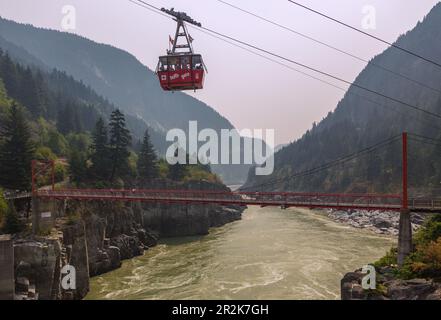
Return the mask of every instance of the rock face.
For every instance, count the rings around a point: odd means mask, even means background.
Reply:
[[[388,288],[387,295],[390,299],[395,300],[426,300],[428,296],[435,292],[438,288],[438,285],[435,285],[432,280],[418,279],[414,279],[410,280],[394,280],[389,282],[385,284]]]
[[[144,250],[156,245],[159,237],[175,237],[207,234],[210,227],[218,227],[230,222],[241,219],[243,208],[234,206],[224,207],[216,205],[199,205],[191,206],[154,204],[126,203],[91,202],[87,203],[65,203],[60,212],[70,214],[71,218],[58,223],[60,232],[56,237],[42,237],[38,239],[16,240],[14,244],[15,260],[15,278],[16,288],[21,293],[15,298],[20,299],[83,299],[89,291],[89,281],[91,277],[119,268],[122,260],[132,258],[143,254]],[[76,274],[76,290],[64,290],[61,285],[64,275],[60,273],[65,265],[74,266]]]
[[[364,274],[359,270],[352,272],[346,274],[341,281],[341,299],[344,300],[441,300],[441,284],[433,282],[432,280],[420,279],[402,280],[394,278],[390,268],[386,267],[377,270],[377,288],[382,288],[375,290],[364,290],[361,285]]]
[[[143,225],[146,229],[152,230],[161,237],[173,237],[197,235],[203,235],[208,234],[209,229],[213,227],[218,227],[233,221],[240,220],[242,210],[238,207],[223,207],[211,205],[200,206],[196,205],[191,206],[165,205],[141,205],[139,209],[142,213]]]
[[[59,240],[41,238],[36,240],[19,240],[14,243],[14,262],[16,281],[16,295],[15,299],[33,299],[38,298],[44,300],[61,299],[61,293],[59,277],[62,264],[61,249]],[[36,297],[35,288],[38,288],[38,297]]]
[[[72,294],[72,299],[80,299],[84,297],[89,290],[89,266],[88,261],[89,257],[88,252],[88,240],[86,234],[86,230],[84,221],[80,220],[75,223],[63,226],[63,244],[67,252],[67,259],[66,263],[74,267],[76,272],[76,290]]]

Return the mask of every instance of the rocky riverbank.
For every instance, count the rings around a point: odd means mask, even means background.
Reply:
[[[14,259],[16,279],[16,299],[82,299],[88,294],[90,277],[96,276],[120,267],[123,260],[142,255],[145,250],[156,245],[160,238],[208,234],[210,228],[218,227],[230,222],[241,219],[241,214],[244,208],[236,206],[202,205],[172,205],[144,203],[110,203],[90,202],[86,203],[74,202],[67,202],[60,206],[61,215],[50,235],[35,237],[16,236],[14,243]],[[72,290],[63,290],[61,283],[63,276],[61,270],[64,265],[74,266],[76,273],[76,288]]]
[[[438,267],[435,265],[427,265],[420,260],[413,260],[413,262],[406,262],[413,267],[404,266],[398,269],[396,259],[396,249],[390,251],[388,254],[375,264],[375,283],[376,289],[372,290],[363,288],[362,283],[362,279],[368,274],[364,274],[361,269],[346,274],[341,281],[341,300],[441,300],[441,284],[434,271]],[[371,212],[361,211],[345,213],[340,211],[336,212],[327,212],[329,217],[337,221],[359,228],[367,228],[379,234],[398,236],[399,214],[386,212]],[[427,256],[426,247],[422,245],[421,239],[426,239],[428,243],[437,239],[437,233],[432,230],[434,215],[429,220],[427,215],[411,213],[412,228],[414,232],[421,227],[424,222],[427,222],[426,226],[419,231],[418,238],[421,243],[414,243],[414,255],[409,257],[421,259]],[[424,273],[423,274],[424,267],[431,271]],[[437,257],[435,254],[432,258],[436,261]],[[419,269],[414,268],[419,264]]]
[[[380,234],[392,236],[398,236],[399,222],[399,213],[395,212],[370,211],[364,210],[349,210],[345,211],[329,209],[322,211],[326,216],[337,222],[357,228],[369,230],[377,234]],[[414,231],[418,230],[424,222],[425,218],[423,214],[412,213],[411,219],[413,232]]]
[[[396,279],[392,268],[390,267],[376,268],[377,273],[376,277],[377,285],[377,289],[373,290],[365,290],[362,286],[362,279],[366,275],[362,273],[361,269],[351,273],[347,273],[341,281],[341,299],[344,300],[441,300],[441,284],[427,279],[416,279],[406,280]]]

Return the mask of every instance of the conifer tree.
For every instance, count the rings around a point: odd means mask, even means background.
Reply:
[[[158,169],[158,161],[156,153],[150,140],[149,134],[147,129],[144,135],[142,146],[139,154],[137,166],[138,168],[138,173],[140,180],[145,182],[150,181],[158,177],[159,172]]]
[[[78,184],[81,183],[87,179],[87,163],[86,165],[87,160],[86,155],[78,150],[74,149],[70,154],[69,158],[69,162],[70,178],[72,181]]]
[[[110,152],[108,144],[108,135],[107,128],[102,118],[99,119],[96,124],[95,129],[93,133],[93,143],[91,147],[92,151],[91,157],[92,165],[91,169],[92,175],[99,179],[108,179],[110,175],[109,165],[110,161]]]
[[[187,164],[183,164],[178,162],[178,163],[169,166],[169,175],[168,173],[169,178],[175,181],[179,181],[183,179],[184,178],[186,174],[188,169]],[[175,157],[177,157],[180,149],[176,149],[175,153]],[[189,157],[188,153],[187,155],[186,153],[186,161],[188,164]]]
[[[20,232],[24,229],[24,225],[23,224],[20,220],[16,211],[13,203],[11,202],[10,202],[6,213],[3,231],[7,233],[12,234]]]
[[[13,98],[17,98],[19,90],[19,84],[16,66],[15,65],[8,54],[0,55],[1,59],[0,70],[0,75],[3,80],[4,84],[9,96]]]
[[[3,124],[1,130],[2,142],[0,148],[0,185],[6,188],[16,190],[29,190],[31,181],[31,162],[34,155],[34,146],[31,140],[31,134],[26,122],[22,108],[13,103]]]
[[[126,128],[126,124],[124,115],[118,108],[112,112],[109,125],[110,129],[110,158],[112,162],[110,180],[113,182],[116,177],[125,174],[128,170],[128,159],[130,154],[129,149],[130,144],[131,146],[131,138],[130,131]]]
[[[32,72],[30,68],[27,68],[22,76],[21,83],[20,100],[23,104],[32,114],[32,115],[37,116],[41,115],[42,108],[40,104],[40,96],[35,79]]]

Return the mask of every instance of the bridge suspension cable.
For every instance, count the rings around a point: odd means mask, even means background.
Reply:
[[[405,75],[383,66],[374,62],[361,57],[344,50],[338,48],[330,44],[323,41],[317,39],[308,35],[274,21],[242,8],[230,3],[223,0],[215,0],[221,3],[237,10],[251,16],[275,26],[292,33],[316,43],[326,47],[350,57],[379,69],[392,74],[398,77],[405,79],[429,90],[437,92],[439,94],[441,94],[441,90],[438,89]]]
[[[202,26],[197,26],[198,28],[245,46],[269,55],[282,60],[286,61],[304,68],[314,72],[328,77],[339,81],[368,92],[400,104],[408,108],[410,108],[439,119],[441,119],[441,115],[424,109],[420,107],[393,97],[384,94],[372,89],[370,89],[354,82],[349,81],[329,73],[299,62],[281,55],[259,47],[244,41],[237,39],[233,37]],[[150,4],[145,1],[141,0],[134,0],[136,1],[158,11],[162,13],[161,9]],[[141,5],[142,7],[147,8],[145,7]]]
[[[336,23],[360,33],[392,47],[413,56],[425,61],[438,67],[441,68],[441,64],[431,59],[425,57],[421,55],[390,42],[372,34],[350,25],[344,22],[312,8],[292,0],[287,0],[292,4],[307,10],[313,13],[323,17]]]
[[[314,174],[348,162],[353,160],[357,158],[371,153],[389,145],[399,140],[401,135],[395,135],[390,138],[358,151],[342,157],[320,165],[316,167],[302,171],[300,171],[282,178],[270,180],[258,185],[254,185],[247,187],[239,189],[241,190],[247,190],[259,188],[279,183],[288,181],[293,179],[310,175]]]

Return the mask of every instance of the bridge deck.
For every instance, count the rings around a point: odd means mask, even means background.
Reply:
[[[239,205],[278,206],[283,207],[330,208],[346,210],[347,209],[367,209],[365,210],[399,211],[401,206],[401,198],[397,195],[342,194],[293,193],[265,192],[230,192],[208,191],[178,190],[58,190],[54,191],[48,190],[39,190],[38,196],[44,198],[85,200],[124,201],[134,201],[168,203],[202,204]]]
[[[316,208],[325,208],[347,210],[351,209],[393,211],[399,211],[401,207],[401,195],[361,194],[331,194],[309,193],[277,192],[235,192],[188,190],[140,190],[136,189],[128,190],[90,189],[79,189],[56,190],[44,189],[37,192],[39,198],[56,199],[118,201],[139,202],[155,202],[169,204],[204,204],[237,205],[277,206],[285,208],[293,207]],[[441,212],[441,199],[409,199],[409,209],[416,212]],[[14,199],[31,198],[31,193],[20,193],[5,198]]]

